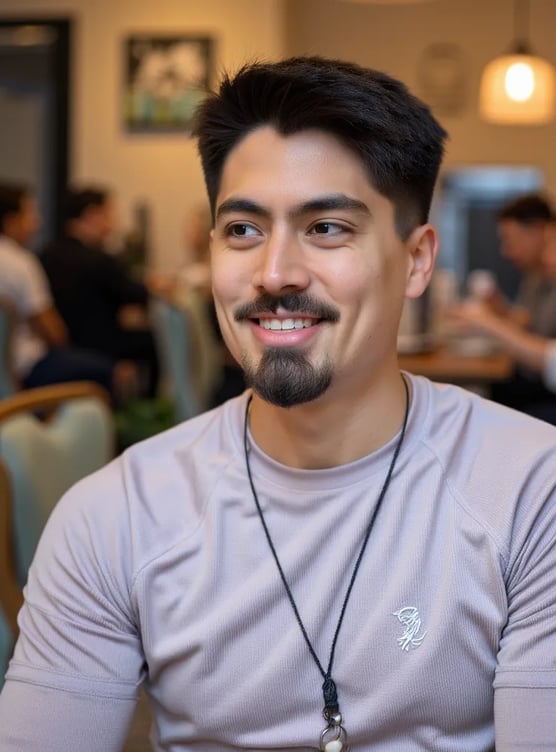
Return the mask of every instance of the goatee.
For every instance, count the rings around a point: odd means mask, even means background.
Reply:
[[[243,364],[247,383],[264,400],[280,407],[291,407],[312,401],[321,396],[328,388],[332,380],[332,365],[328,359],[319,367],[313,366],[305,355],[296,350],[279,347],[266,349],[257,367],[253,367],[245,357]]]

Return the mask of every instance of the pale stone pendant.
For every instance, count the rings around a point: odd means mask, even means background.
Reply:
[[[344,745],[340,739],[336,739],[331,741],[326,744],[324,748],[324,752],[340,752],[344,749]]]
[[[342,718],[339,712],[332,715],[328,718],[329,722],[327,727],[321,732],[320,749],[324,752],[348,752],[347,738],[347,734],[342,724]]]

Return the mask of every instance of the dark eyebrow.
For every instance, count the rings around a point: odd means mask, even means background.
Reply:
[[[290,216],[297,217],[310,213],[340,210],[358,211],[370,215],[370,211],[367,205],[363,202],[343,194],[331,194],[313,198],[291,209]],[[216,214],[217,221],[223,215],[231,213],[246,213],[266,218],[271,217],[271,211],[267,208],[250,199],[242,198],[230,198],[222,203],[217,209]]]
[[[370,211],[367,205],[363,202],[357,199],[352,198],[344,194],[331,194],[309,200],[296,207],[292,213],[296,216],[316,212],[342,210],[358,211],[370,215]]]
[[[263,217],[270,217],[270,211],[252,200],[239,198],[234,200],[233,198],[225,201],[217,207],[216,215],[216,219],[220,219],[222,215],[236,212],[241,213],[248,213]]]

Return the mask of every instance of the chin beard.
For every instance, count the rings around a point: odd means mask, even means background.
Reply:
[[[244,357],[244,367],[247,384],[264,400],[280,407],[290,407],[312,401],[321,396],[328,388],[332,380],[332,365],[328,359],[318,368],[312,365],[304,355],[295,350],[280,348],[268,348],[264,353],[258,367],[253,367]]]

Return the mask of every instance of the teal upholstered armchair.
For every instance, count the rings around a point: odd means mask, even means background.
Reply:
[[[106,464],[114,456],[114,438],[113,421],[108,397],[100,387],[89,382],[76,382],[26,390],[0,401],[0,458],[7,477],[2,494],[10,497],[12,521],[11,527],[16,576],[21,588],[26,581],[28,569],[47,518],[60,497],[78,480]]]
[[[0,399],[4,398],[13,394],[16,390],[16,381],[12,371],[11,348],[11,341],[15,320],[15,313],[11,305],[6,301],[0,298]]]

